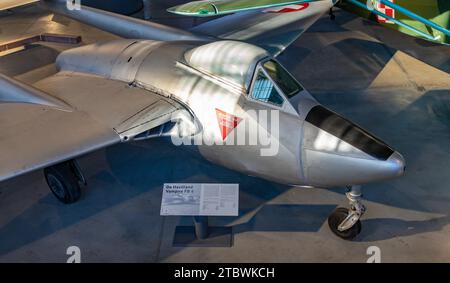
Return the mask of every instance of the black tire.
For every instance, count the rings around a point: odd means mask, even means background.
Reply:
[[[361,231],[361,224],[360,220],[357,221],[354,226],[344,231],[340,231],[339,232],[338,227],[342,222],[349,214],[349,209],[340,207],[333,211],[333,212],[328,218],[328,223],[331,230],[334,234],[343,239],[347,240],[351,240],[355,238]]]
[[[44,173],[46,181],[50,189],[57,199],[65,204],[69,204],[78,201],[81,196],[81,190],[79,182],[77,176],[73,170],[73,166],[70,161],[68,161],[44,169]]]

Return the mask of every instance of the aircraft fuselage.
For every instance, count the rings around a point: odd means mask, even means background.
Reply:
[[[203,156],[210,161],[240,172],[285,184],[324,187],[367,183],[401,176],[404,171],[404,160],[400,154],[359,127],[319,104],[298,82],[293,82],[284,68],[264,50],[251,44],[235,41],[193,42],[186,41],[174,42],[163,42],[143,40],[119,40],[84,46],[64,52],[57,58],[57,65],[61,72],[74,72],[92,74],[123,82],[131,87],[139,87],[182,102],[195,117],[202,130],[187,139],[178,140],[174,137],[174,143],[196,145]],[[283,92],[283,79],[297,86],[297,91],[288,95]]]

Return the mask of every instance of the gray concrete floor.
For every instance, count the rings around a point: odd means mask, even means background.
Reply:
[[[87,262],[366,262],[368,246],[379,246],[383,262],[431,262],[450,261],[450,65],[450,47],[438,46],[373,25],[343,12],[338,12],[336,22],[324,17],[279,58],[322,103],[367,128],[405,155],[407,163],[407,174],[400,179],[363,186],[368,210],[364,217],[362,232],[353,243],[338,239],[329,231],[326,220],[335,206],[347,206],[343,187],[325,190],[293,188],[242,175],[207,162],[191,152],[162,140],[157,140],[114,146],[88,155],[79,159],[90,183],[79,203],[66,206],[59,203],[48,190],[40,171],[0,183],[0,262],[65,262],[67,246],[80,246],[82,261]],[[162,184],[166,182],[231,182],[240,184],[240,215],[236,217],[211,218],[212,225],[233,225],[234,243],[233,248],[174,248],[171,244],[175,227],[192,221],[189,217],[159,217]],[[61,17],[53,17],[35,7],[27,7],[14,14],[0,16],[0,42],[43,31],[83,35],[85,43],[114,38],[114,36]],[[59,52],[70,47],[62,45],[40,44],[21,52],[0,57],[0,72],[31,83],[56,71],[52,63]],[[153,1],[153,20],[176,26],[188,27],[195,23],[192,19],[169,16],[162,9],[178,1]]]

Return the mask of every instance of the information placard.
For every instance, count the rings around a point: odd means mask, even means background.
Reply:
[[[170,215],[185,216],[238,216],[239,194],[239,184],[228,184],[174,183],[167,183],[169,184],[164,184],[160,214],[166,216]]]

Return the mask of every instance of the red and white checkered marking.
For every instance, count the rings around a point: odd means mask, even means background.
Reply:
[[[376,10],[385,14],[390,17],[395,18],[395,11],[394,9],[379,2],[376,2]],[[378,15],[377,16],[377,21],[380,23],[386,23],[393,24],[395,23],[385,18]],[[393,3],[394,3],[394,0],[387,0],[389,1]]]
[[[265,13],[285,13],[296,12],[301,11],[309,7],[309,3],[304,3],[302,4],[295,4],[284,6],[269,8],[262,11]]]

